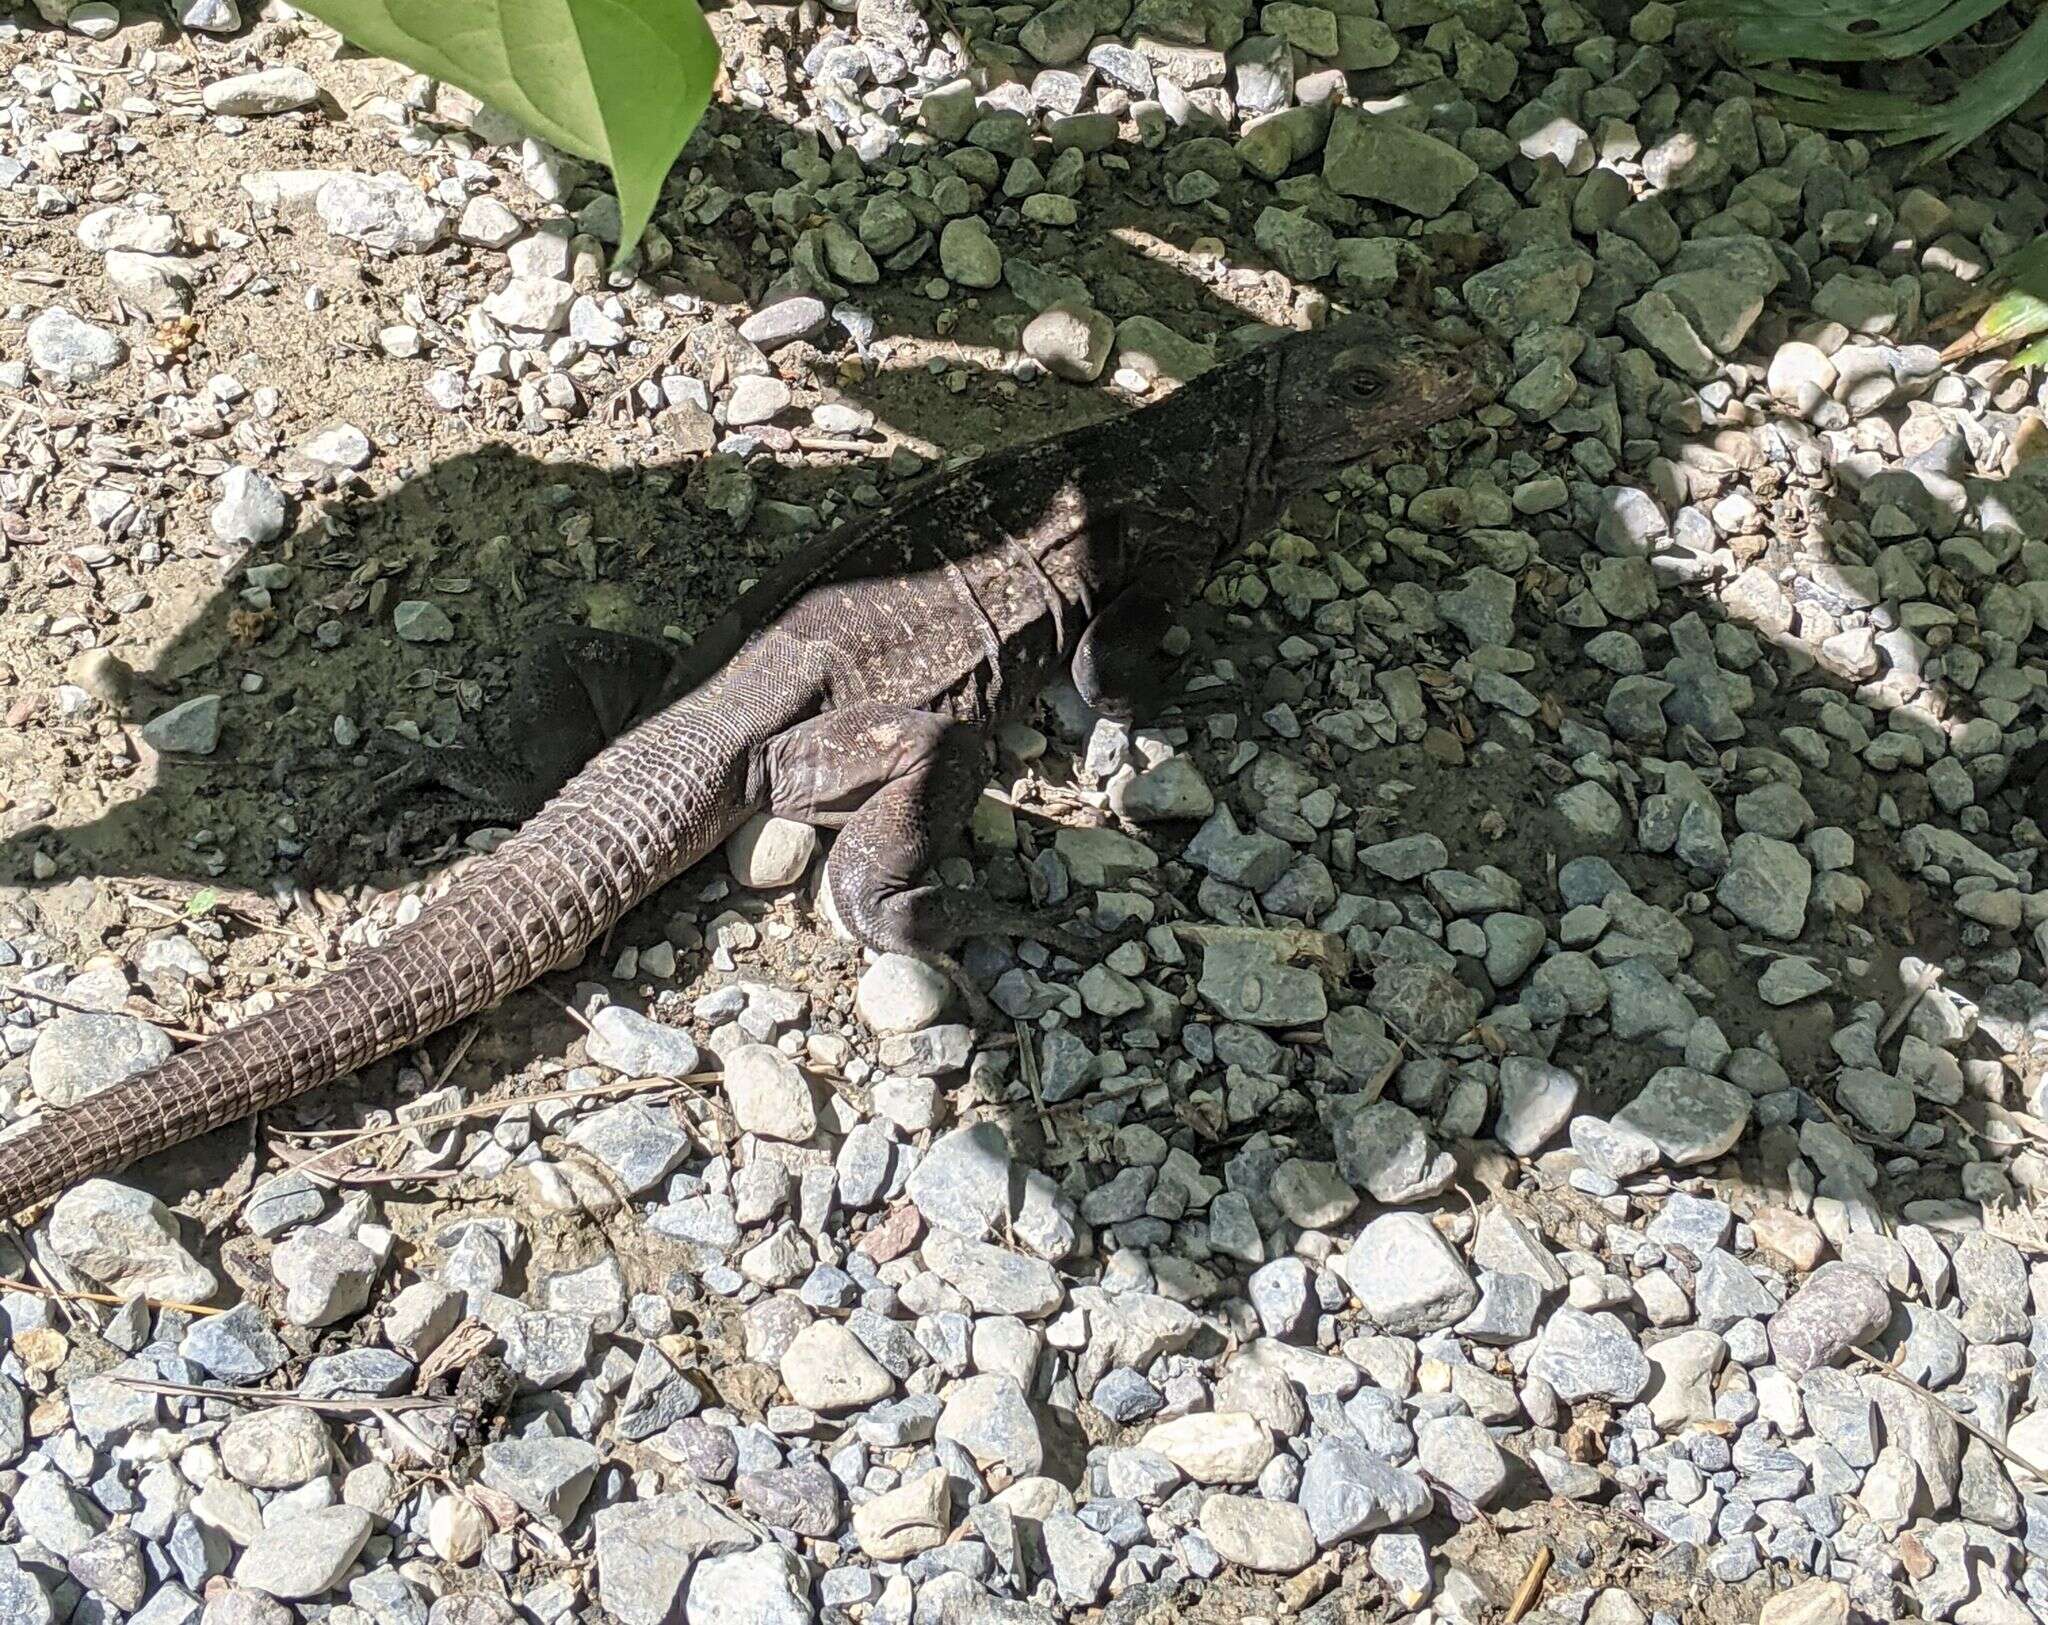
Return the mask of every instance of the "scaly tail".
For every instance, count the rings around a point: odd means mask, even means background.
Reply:
[[[703,856],[747,817],[747,738],[742,706],[702,704],[702,695],[677,702],[601,751],[541,812],[490,856],[478,860],[410,926],[307,991],[162,1065],[0,1139],[0,1215],[22,1212],[86,1178],[290,1099],[488,1007],[551,970],[572,962],[630,908]]]

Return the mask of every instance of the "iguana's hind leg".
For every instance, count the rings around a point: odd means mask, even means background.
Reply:
[[[675,651],[661,640],[564,624],[543,629],[519,656],[508,697],[486,717],[487,747],[406,748],[398,765],[379,774],[356,801],[347,831],[314,845],[310,867],[316,876],[332,865],[349,833],[386,818],[392,810],[435,790],[451,792],[457,802],[441,810],[440,825],[519,824],[533,816],[599,749],[658,705],[675,665]]]
[[[495,736],[521,763],[533,811],[556,793],[598,750],[656,709],[676,664],[676,649],[661,640],[570,625],[547,628],[521,657],[510,696],[498,715]]]
[[[826,714],[786,731],[769,746],[764,763],[771,812],[839,831],[826,865],[825,881],[840,920],[859,941],[877,951],[907,953],[940,965],[979,1003],[952,957],[963,938],[980,935],[1021,937],[1045,943],[1078,959],[1093,960],[1108,946],[1030,910],[1008,907],[976,893],[929,883],[924,877],[934,864],[959,849],[975,802],[987,780],[983,737],[975,728],[929,712],[866,703]]]

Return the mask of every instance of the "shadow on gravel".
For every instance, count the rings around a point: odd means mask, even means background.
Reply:
[[[1353,564],[1411,623],[1391,644],[1369,617],[1333,640],[1343,658],[1445,671],[1465,655],[1510,676],[1541,703],[1527,719],[1471,697],[1469,667],[1427,687],[1427,728],[1386,746],[1315,725],[1322,696],[1275,650],[1314,613],[1310,602],[1200,610],[1205,634],[1186,671],[1225,654],[1243,681],[1230,705],[1249,719],[1294,707],[1309,731],[1291,744],[1265,723],[1240,731],[1325,776],[1355,808],[1358,845],[1427,827],[1443,836],[1455,869],[1497,864],[1524,882],[1523,908],[1557,920],[1572,905],[1557,876],[1575,857],[1607,860],[1637,896],[1683,920],[1694,946],[1679,986],[1741,1046],[1763,1035],[1795,1083],[1828,1100],[1832,1025],[1811,999],[1773,1006],[1755,985],[1775,954],[1724,914],[1687,912],[1700,876],[1643,848],[1635,827],[1658,816],[1616,782],[1629,830],[1618,840],[1568,819],[1555,802],[1598,733],[1614,737],[1623,762],[1672,761],[1724,804],[1779,783],[1799,788],[1817,824],[1854,832],[1853,883],[1831,880],[1823,930],[1847,968],[1835,996],[1896,1007],[1903,959],[1947,967],[1953,986],[2017,981],[2032,949],[1959,916],[1952,896],[1918,877],[1928,858],[1908,831],[1953,819],[1929,802],[1921,774],[1876,776],[1848,754],[1868,706],[1871,732],[1899,734],[1902,762],[1968,729],[1983,682],[1951,683],[1939,628],[1920,628],[1926,686],[1878,671],[1896,660],[1849,637],[1824,666],[1789,632],[1791,618],[1848,613],[1874,548],[1850,493],[1742,546],[1756,590],[1721,597],[1669,583],[1652,595],[1650,568],[1619,536],[1622,487],[1586,488],[1587,511],[1529,521],[1537,551],[1517,566],[1519,634],[1510,649],[1473,650],[1431,595],[1472,583],[1469,562],[1501,544],[1451,525],[1429,538],[1319,497],[1296,504],[1292,525]],[[159,898],[171,932],[183,897],[212,889],[273,929],[290,921],[291,848],[344,822],[359,827],[361,790],[376,763],[359,742],[336,744],[337,718],[448,743],[470,739],[512,654],[539,626],[574,615],[644,631],[696,623],[801,538],[694,550],[707,525],[698,498],[710,469],[737,474],[733,460],[649,469],[548,462],[499,444],[439,464],[378,498],[335,492],[303,505],[300,529],[262,556],[293,576],[273,607],[238,589],[218,592],[138,681],[132,721],[206,693],[224,695],[222,744],[214,757],[155,757],[152,789],[90,824],[15,828],[0,845],[0,873],[28,879],[39,854],[52,935],[88,935],[121,922],[107,887]],[[1572,1021],[1554,1059],[1582,1073],[1595,1108],[1616,1107],[1677,1054],[1635,1034],[1617,1042],[1603,1022]],[[1646,676],[1678,692],[1662,715],[1679,723],[1656,741],[1617,703],[1616,676],[1636,660],[1617,639],[1593,648],[1591,619],[1634,638]],[[620,940],[658,939],[664,919],[760,905],[696,874],[638,913]],[[1050,831],[1025,821],[1020,852],[992,861],[991,889],[1028,900]],[[341,878],[394,877],[422,860],[371,828],[343,860]],[[394,606],[418,598],[442,604],[455,626],[452,642],[404,643],[390,633]],[[1969,779],[2001,836],[2016,813],[1998,758],[1976,758]],[[2011,552],[2046,498],[2029,485],[1983,503],[2012,515]],[[1761,1190],[1784,1191],[1787,1142],[1767,1138],[1750,1171]],[[1058,1122],[1089,1117],[1086,1104],[1017,1128],[1057,1160]],[[763,468],[760,499],[842,473]],[[1955,1176],[1939,1151],[1924,1176],[1898,1184],[1902,1203]],[[1787,727],[1830,756],[1825,770],[1776,746]],[[1697,573],[1698,555],[1659,537],[1668,574]],[[349,617],[368,617],[383,633],[326,640]],[[1191,893],[1199,876],[1169,865],[1163,888]],[[1222,1130],[1219,1144],[1282,1125],[1263,1121]],[[1450,1071],[1482,1049],[1436,1046]],[[1931,541],[1924,561],[1938,593],[1944,564]],[[1568,601],[1568,569],[1596,584]],[[1471,960],[1458,969],[1508,1000]],[[1713,500],[1710,475],[1688,493],[1696,504]],[[1727,616],[1728,601],[1751,608],[1753,626]],[[1102,403],[1072,392],[1076,418]],[[1363,880],[1379,896],[1413,891]],[[1649,773],[1645,797],[1671,787]]]
[[[1918,652],[1842,639],[1826,665],[1814,663],[1805,625],[1854,613],[1876,560],[1872,516],[1887,504],[1940,535],[1926,492],[1885,473],[1879,485],[1731,523],[1747,590],[1720,595],[1703,555],[1731,538],[1637,533],[1623,485],[1579,483],[1561,510],[1490,523],[1453,499],[1428,523],[1390,524],[1383,495],[1356,508],[1304,500],[1291,521],[1326,554],[1345,557],[1404,619],[1398,635],[1370,614],[1324,634],[1371,694],[1370,666],[1424,669],[1425,724],[1391,743],[1317,723],[1330,704],[1279,646],[1317,624],[1317,602],[1221,595],[1189,671],[1227,653],[1248,738],[1299,758],[1354,806],[1357,845],[1424,828],[1441,834],[1456,869],[1498,864],[1524,882],[1523,908],[1556,921],[1571,905],[1558,876],[1573,859],[1599,857],[1691,934],[1683,992],[1740,1047],[1762,1039],[1821,1114],[1834,1113],[1832,1024],[1813,999],[1770,1004],[1756,986],[1775,953],[1721,912],[1691,912],[1701,875],[1643,847],[1638,789],[1616,779],[1620,834],[1559,810],[1578,761],[1607,734],[1647,795],[1671,794],[1670,762],[1723,804],[1783,783],[1801,791],[1817,824],[1851,831],[1855,857],[1816,918],[1842,964],[1834,999],[1898,1008],[1902,962],[1928,962],[1994,1014],[1969,1052],[1987,1060],[2033,1020],[2012,991],[2040,967],[2031,941],[1963,917],[1910,832],[1955,823],[1918,773],[1877,776],[1850,752],[1864,731],[1899,735],[1902,765],[1971,737],[1982,693],[2018,704],[1951,650],[1971,600],[1937,543],[1917,543],[1926,593],[1956,616],[1907,627]],[[658,422],[607,465],[546,460],[508,439],[448,459],[380,493],[349,476],[310,481],[298,494],[296,530],[249,561],[283,567],[279,587],[215,589],[135,673],[128,698],[64,723],[79,779],[122,770],[98,741],[109,714],[133,743],[138,722],[205,693],[223,696],[221,746],[209,757],[137,754],[151,789],[96,818],[68,819],[32,786],[0,815],[0,882],[20,882],[55,939],[100,943],[129,921],[116,890],[158,900],[165,933],[195,892],[232,896],[240,917],[276,931],[294,918],[288,877],[303,843],[358,818],[370,739],[382,730],[441,744],[469,741],[522,644],[548,622],[693,632],[805,535],[832,502],[867,501],[868,461],[796,445],[749,459],[676,457]],[[924,306],[901,300],[870,339],[881,364],[858,376],[802,344],[778,356],[874,415],[879,447],[908,442],[939,455],[1055,431],[1114,412],[1107,390],[1015,385],[1002,372],[1031,309],[1003,287],[945,311],[953,359],[935,367],[917,354]],[[1048,230],[1011,260],[1082,266],[1099,307],[1214,340],[1285,304],[1284,287],[1250,272],[1209,273],[1191,212],[1145,207],[1134,185],[1083,238]],[[1596,1110],[1619,1105],[1675,1050],[1575,1020],[1554,1058],[1582,1074]],[[737,195],[778,189],[790,130],[765,115],[727,106],[709,124],[721,180]],[[1480,648],[1439,617],[1436,597],[1484,558],[1518,586],[1518,635],[1510,648]],[[759,306],[770,292],[731,229],[688,245],[663,291]],[[2035,485],[1994,486],[1979,508],[2005,516],[1984,564],[2003,573],[2022,542],[2048,534],[2048,500]],[[758,904],[695,875],[637,914],[620,941],[653,940],[665,919]],[[2002,852],[2019,810],[1996,752],[1965,768],[1983,844]],[[1086,1101],[1016,1123],[1053,1163],[1091,1133]],[[1671,447],[1696,510],[1746,489],[1742,470]],[[1673,691],[1660,733],[1615,700],[1616,682],[1634,660]],[[1028,899],[1048,832],[1025,822],[1020,853],[993,860],[992,889]],[[399,641],[392,612],[404,601],[432,601],[453,623],[446,642]],[[346,854],[342,878],[390,875],[421,858],[373,838]],[[1755,1189],[1785,1194],[1788,1141],[1768,1134],[1745,1154]],[[1886,1186],[1896,1208],[1954,1180],[1955,1164],[1914,1146],[1931,1173]],[[625,369],[629,389],[685,365],[667,338]],[[1317,1129],[1256,1119],[1203,1127],[1222,1152],[1275,1128]],[[53,571],[31,587],[18,611],[63,610],[66,578]],[[1513,679],[1534,704],[1472,695],[1479,669]],[[1970,461],[1959,441],[1914,459],[1947,478]],[[1407,888],[1352,881],[1425,919],[1436,911]],[[1447,1086],[1484,1046],[1437,1045]],[[1393,473],[1412,503],[1435,475],[1411,464]],[[1601,631],[1630,633],[1639,655],[1594,652]],[[1199,876],[1169,864],[1164,889],[1193,891]],[[1292,741],[1272,721],[1283,706],[1307,728]],[[1785,728],[1806,729],[1804,757],[1779,747]],[[1896,678],[1904,650],[1922,667],[1911,683]],[[1786,442],[1778,487],[1788,487],[1797,449]],[[1508,1001],[1470,960],[1458,970]],[[1880,1162],[1900,1149],[1864,1132]]]
[[[1878,551],[1870,522],[1887,502],[1926,524],[1915,489],[1861,489],[1736,526],[1749,590],[1723,596],[1686,538],[1632,534],[1622,486],[1586,484],[1557,512],[1492,524],[1449,501],[1440,522],[1418,528],[1412,505],[1436,475],[1410,464],[1386,471],[1412,503],[1407,523],[1390,523],[1384,494],[1358,506],[1303,500],[1290,522],[1327,557],[1344,557],[1399,616],[1320,620],[1321,598],[1225,591],[1201,611],[1190,677],[1228,658],[1237,733],[1339,790],[1358,846],[1427,829],[1443,838],[1454,870],[1497,865],[1522,882],[1521,909],[1558,922],[1596,859],[1688,936],[1638,946],[1670,992],[1784,1070],[1799,1114],[1744,1141],[1735,1182],[1765,1202],[1859,1201],[1836,1183],[1809,1191],[1793,1172],[1804,1134],[1823,1127],[1869,1157],[1880,1210],[1845,1225],[1919,1216],[1973,1178],[1975,1196],[1999,1197],[2016,1126],[1988,1085],[2040,1027],[2039,954],[2030,937],[1970,920],[1928,869],[1922,826],[1955,827],[1918,772],[1879,776],[1853,753],[1868,734],[1896,735],[1901,765],[1972,740],[1982,705],[2020,702],[1970,667],[1961,556],[1916,543],[1926,598],[1956,613],[1904,628],[1917,640],[1870,647],[1847,633],[1816,663],[1800,626],[1853,614]],[[289,572],[274,593],[221,587],[137,670],[129,699],[66,723],[80,777],[108,772],[105,717],[131,742],[147,718],[204,694],[223,695],[221,747],[209,757],[139,755],[151,788],[96,819],[52,819],[10,783],[15,809],[0,808],[0,887],[17,885],[30,917],[0,932],[135,951],[133,898],[156,902],[150,934],[177,934],[187,900],[209,890],[228,900],[232,920],[292,943],[287,979],[314,968],[319,931],[281,882],[304,840],[358,820],[370,760],[356,732],[469,743],[519,649],[541,626],[567,618],[642,632],[698,628],[805,535],[796,505],[852,493],[871,473],[862,461],[755,460],[549,461],[507,441],[450,458],[379,494],[351,484],[303,492],[296,529],[257,560]],[[1903,1071],[1902,1044],[1963,1017],[1979,1023],[1956,1057],[1983,1063],[1957,1091],[1930,1077],[1912,1134],[1939,1120],[1945,1139],[1910,1143],[1857,1128],[1838,1096],[1837,1023],[1814,997],[1773,1004],[1758,984],[1780,955],[1752,928],[1690,905],[1703,879],[1641,838],[1682,775],[1719,804],[1732,838],[1738,798],[1797,788],[1817,825],[1850,831],[1855,854],[1816,904],[1838,1012],[1866,1003],[1877,1058]],[[1235,1189],[1267,1190],[1285,1134],[1299,1156],[1330,1154],[1323,1124],[1233,1101],[1222,1060],[1168,1101],[1108,1099],[1109,1089],[1003,1108],[1019,1171],[1113,1161],[1113,1130],[1140,1122],[1192,1144],[1208,1172],[1236,1160]],[[952,336],[982,345],[989,372],[897,365],[838,387],[890,433],[947,453],[996,437],[1052,432],[1112,411],[1106,394],[1046,383],[1008,397],[993,373],[1011,346],[990,319],[1029,313],[1001,293]],[[1096,288],[1183,331],[1227,332],[1252,309],[1147,253],[1136,222]],[[1502,1510],[1545,1535],[1570,1569],[1617,1580],[1650,1566],[1637,1532],[1599,1509],[1578,1523],[1530,1476],[1512,1486]],[[1572,1019],[1550,1057],[1585,1080],[1587,1110],[1615,1109],[1682,1051],[1599,1019]],[[1480,1034],[1411,1045],[1394,1091],[1429,1116],[1498,1054],[1541,1045],[1483,1017]],[[717,857],[638,911],[589,963],[766,903],[720,882]],[[470,1085],[565,1047],[573,1033],[551,1003],[518,997],[489,1022],[450,1081]],[[217,1191],[249,1146],[239,1125],[151,1160],[141,1179],[173,1201]],[[1424,720],[1391,743],[1324,718],[1375,694],[1373,669],[1420,670]],[[1514,638],[1484,645],[1442,618],[1439,593],[1472,589],[1481,558],[1517,590]],[[1995,751],[1964,768],[1987,853],[2036,848]],[[2011,516],[1987,557],[2003,573],[2022,542],[2048,535],[2048,494],[1994,483],[1978,506]],[[1558,803],[1604,735],[1641,782],[1611,781],[1619,825]],[[986,862],[990,890],[1022,900],[1041,890],[1051,829],[1025,819],[1019,851]],[[1548,1231],[1599,1246],[1610,1215],[1568,1188],[1521,1198]],[[404,1055],[373,1069],[364,1092],[294,1104],[286,1115],[329,1111],[344,1122],[416,1085]],[[1229,1618],[1274,1611],[1263,1592],[1222,1583],[1193,1615],[1123,1605],[1117,1619]],[[344,857],[343,878],[391,877],[421,860],[371,831]],[[447,642],[407,643],[391,631],[397,604],[432,601],[453,623]],[[1342,876],[1353,889],[1396,901],[1406,930],[1444,923],[1417,887]],[[1513,1171],[1490,1143],[1460,1144],[1460,1186],[1483,1196]],[[1322,668],[1355,687],[1340,704],[1282,644],[1317,631],[1334,647]],[[1525,1560],[1486,1520],[1476,1563],[1506,1595]],[[1685,499],[1701,509],[1744,488],[1737,471],[1701,463]],[[1945,986],[1900,1020],[1902,966],[1938,966]],[[1157,876],[1167,897],[1192,897],[1203,877],[1173,860]],[[1195,693],[1178,713],[1202,748],[1214,694]],[[1519,996],[1466,956],[1458,976],[1505,1003]],[[754,303],[760,292],[681,275],[680,288]],[[62,577],[49,576],[17,611],[62,608]],[[1670,687],[1648,698],[1617,699],[1617,680],[1632,674]],[[1678,1582],[1645,1572],[1637,1594],[1653,1603]],[[1272,802],[1286,787],[1250,769],[1254,796]],[[1050,725],[1077,756],[1086,739],[1056,717]],[[1238,1039],[1245,1072],[1267,1039]],[[1252,1212],[1269,1231],[1279,1214],[1261,1197]],[[1350,1001],[1372,975],[1354,966]]]

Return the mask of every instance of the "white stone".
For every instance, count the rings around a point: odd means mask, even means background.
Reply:
[[[1269,1429],[1249,1412],[1194,1412],[1153,1426],[1142,1438],[1143,1447],[1164,1457],[1195,1482],[1203,1484],[1242,1484],[1254,1482],[1276,1452]]]
[[[954,991],[943,971],[907,955],[887,954],[878,957],[862,974],[857,993],[857,1008],[862,1018],[873,1031],[882,1036],[918,1031],[934,1025],[943,1013]]]
[[[780,890],[797,884],[806,874],[819,846],[817,831],[811,825],[761,812],[752,817],[726,841],[725,855],[735,879],[752,890]]]
[[[894,1380],[847,1328],[836,1321],[818,1320],[800,1330],[778,1364],[784,1383],[796,1403],[821,1414],[857,1410],[887,1397],[894,1392]]]
[[[293,111],[314,105],[319,100],[320,86],[310,73],[296,66],[282,65],[221,79],[206,85],[201,99],[208,110],[218,115],[261,116]]]
[[[748,1044],[727,1056],[724,1083],[736,1122],[743,1132],[794,1142],[809,1141],[815,1134],[819,1123],[811,1085],[793,1061],[769,1044]]]

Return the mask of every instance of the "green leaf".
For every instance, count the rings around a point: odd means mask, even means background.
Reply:
[[[1683,9],[1691,16],[1735,22],[1737,50],[1752,61],[1800,59],[1823,61],[1894,60],[1921,54],[1951,40],[1999,10],[2007,0],[1691,0]]]
[[[213,888],[204,888],[192,895],[185,906],[185,915],[189,918],[200,918],[211,912],[219,901],[219,892]]]
[[[2017,288],[2007,292],[1994,301],[1977,320],[1974,330],[1989,346],[2023,340],[2048,331],[2048,298]]]
[[[1888,145],[1924,139],[1929,144],[1914,158],[1913,169],[1945,161],[2026,103],[2048,80],[2048,9],[2044,9],[2020,38],[2005,46],[1992,64],[1965,81],[1953,99],[1930,108],[1904,96],[1847,88],[1827,76],[1791,70],[1758,69],[1751,76],[1781,99],[1776,108],[1788,121],[1816,128],[1872,132]]]
[[[2013,358],[2015,366],[2030,367],[2048,366],[2048,338],[2044,338],[2020,350]]]
[[[1927,137],[1929,144],[1916,156],[1912,168],[1916,170],[1948,160],[2029,101],[2048,81],[2048,8],[2043,8],[2020,38],[2005,46],[1989,67],[1969,78],[1950,101],[1928,111],[1917,124],[1888,137],[1899,142]]]
[[[620,256],[632,251],[652,214],[665,176],[707,107],[719,66],[718,46],[693,0],[296,0],[355,45],[467,90],[560,149],[609,166],[617,186],[622,222]]]

